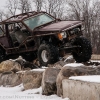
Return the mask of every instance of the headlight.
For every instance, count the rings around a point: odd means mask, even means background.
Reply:
[[[64,39],[65,38],[67,37],[66,32],[61,32],[63,33],[60,33]]]
[[[67,37],[66,32],[61,32],[63,33],[58,33],[58,37],[61,41],[62,39]]]

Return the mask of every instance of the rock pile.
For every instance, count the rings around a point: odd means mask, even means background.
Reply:
[[[27,71],[28,70],[30,70],[34,68],[36,68],[38,67],[33,64],[27,61],[26,61],[21,57],[20,57],[14,60],[11,59],[9,60],[4,61],[0,63],[0,85],[7,86],[15,86],[21,84],[25,78],[27,81],[27,77],[29,77],[30,81],[31,79],[28,74],[26,77]],[[36,78],[37,77],[35,76],[40,74],[41,78],[42,76],[42,75],[39,71],[39,74],[36,72],[37,74],[34,76],[32,72],[30,71],[31,72],[27,72],[31,74]],[[20,73],[20,72],[24,72],[25,73]],[[40,79],[42,80],[42,78]],[[25,88],[26,90],[26,87]]]
[[[39,68],[35,65],[31,63],[26,61],[20,57],[18,59],[14,60],[10,60],[4,61],[1,63],[0,64],[0,85],[7,86],[15,86],[21,84],[22,82],[25,90],[29,89],[38,88],[41,86],[42,86],[42,94],[45,95],[57,94],[58,96],[65,97],[68,95],[64,94],[64,87],[69,88],[65,86],[66,82],[70,82],[69,83],[72,81],[69,81],[69,77],[74,76],[94,75],[100,75],[100,63],[90,62],[82,64],[75,63],[75,62],[72,57],[70,57],[66,59],[63,60],[65,61],[59,61],[51,66],[50,63],[46,69],[38,69]],[[35,69],[37,68],[37,70],[31,70],[35,68]],[[86,100],[91,100],[89,99],[88,99]],[[82,98],[81,100],[83,100]],[[65,85],[62,85],[63,84]]]

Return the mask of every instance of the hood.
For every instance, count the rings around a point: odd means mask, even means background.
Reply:
[[[82,22],[80,21],[58,21],[60,22],[53,23],[39,29],[38,31],[62,31],[73,28],[82,24]]]

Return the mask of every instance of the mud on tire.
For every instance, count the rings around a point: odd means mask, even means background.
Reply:
[[[52,64],[58,61],[59,60],[59,56],[58,49],[54,46],[52,44],[48,44],[44,43],[46,44],[41,44],[38,50],[38,59],[41,67],[42,66],[47,66],[48,64]]]
[[[81,47],[81,48],[78,49],[73,52],[72,51],[73,58],[77,61],[75,62],[82,63],[80,62],[85,62],[89,61],[89,60],[91,57],[92,53],[92,49],[91,44],[86,38],[82,37],[78,37],[74,40],[73,45],[77,45]]]

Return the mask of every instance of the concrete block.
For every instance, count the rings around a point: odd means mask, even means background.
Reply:
[[[99,83],[95,83],[82,81],[78,81],[65,79],[62,81],[63,96],[63,98],[69,97],[68,98],[71,100],[100,100],[100,84]]]

